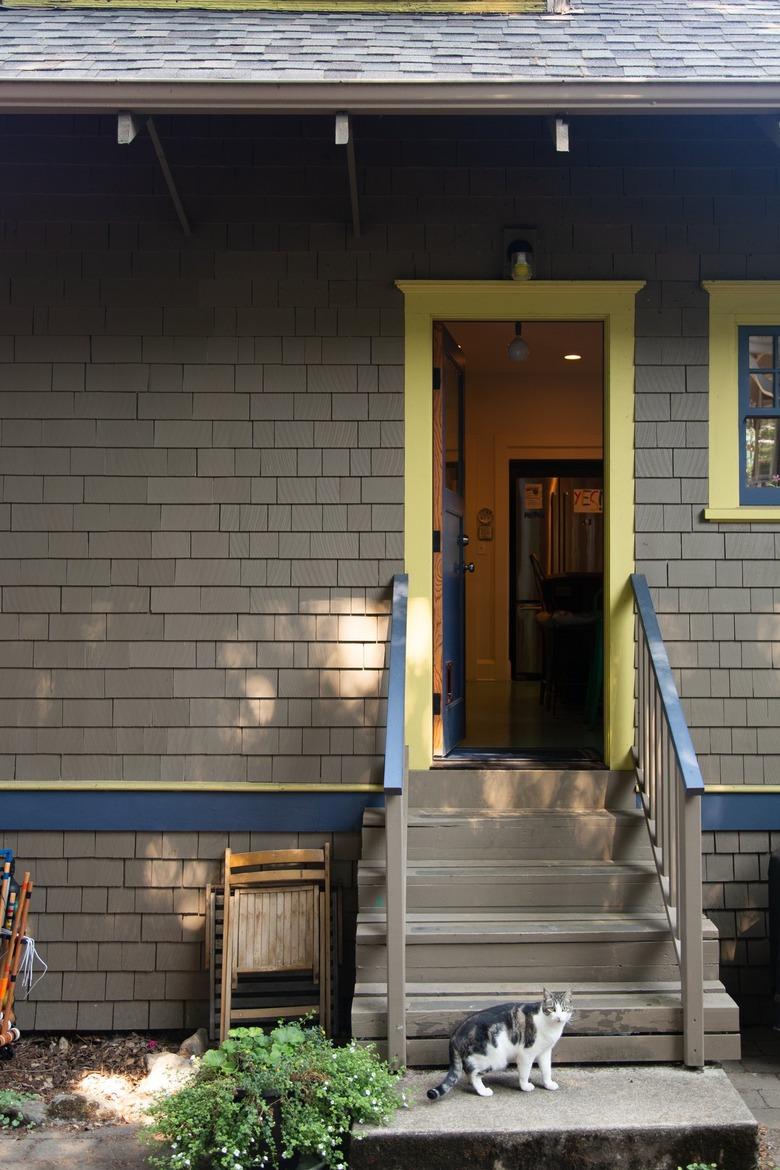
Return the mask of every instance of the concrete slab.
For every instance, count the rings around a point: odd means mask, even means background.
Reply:
[[[748,1170],[758,1167],[758,1131],[755,1119],[721,1068],[694,1072],[676,1067],[652,1065],[599,1067],[559,1066],[553,1071],[560,1090],[521,1093],[514,1072],[491,1075],[485,1082],[495,1089],[492,1098],[482,1098],[461,1086],[437,1102],[427,1102],[425,1091],[441,1079],[435,1072],[409,1073],[405,1083],[409,1106],[386,1127],[360,1127],[352,1144],[350,1170],[408,1170],[412,1166],[431,1170],[451,1170],[455,1160],[476,1170],[494,1170],[501,1165],[517,1170],[625,1170],[670,1170],[697,1161]]]
[[[149,1170],[147,1159],[149,1149],[138,1142],[136,1126],[120,1126],[88,1131],[54,1129],[36,1130],[20,1135],[0,1133],[0,1166],[5,1170],[101,1170]]]

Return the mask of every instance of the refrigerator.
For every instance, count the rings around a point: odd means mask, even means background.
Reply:
[[[513,673],[516,677],[537,677],[541,670],[541,639],[536,618],[541,608],[540,594],[530,555],[536,555],[545,575],[576,573],[601,573],[603,568],[604,526],[603,519],[603,477],[594,475],[540,476],[525,474],[514,479],[514,595],[515,599]]]

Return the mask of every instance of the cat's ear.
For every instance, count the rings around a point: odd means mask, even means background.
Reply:
[[[562,994],[562,999],[566,1001],[571,1001],[573,998],[572,990],[570,986],[564,990]]]
[[[552,998],[550,993],[546,987],[543,987],[542,992],[542,1001],[546,1003]]]

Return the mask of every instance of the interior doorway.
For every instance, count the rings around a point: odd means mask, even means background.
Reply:
[[[528,323],[448,320],[434,323],[434,415],[433,422],[434,556],[433,609],[434,757],[450,761],[493,756],[550,766],[599,764],[604,756],[603,714],[604,566],[604,333],[601,321],[532,321]]]

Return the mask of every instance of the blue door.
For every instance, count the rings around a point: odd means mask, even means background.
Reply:
[[[434,387],[434,546],[435,554],[434,601],[439,612],[434,617],[434,687],[439,687],[437,706],[440,712],[440,726],[434,728],[435,754],[448,755],[465,736],[465,580],[467,571],[473,571],[473,565],[465,562],[464,551],[469,539],[464,535],[464,380],[463,363],[456,344],[443,326],[437,326],[435,345],[437,364]]]

